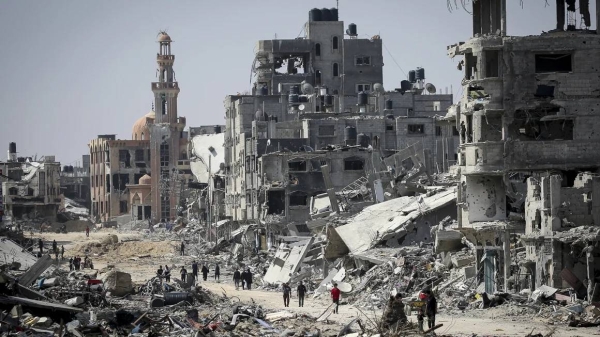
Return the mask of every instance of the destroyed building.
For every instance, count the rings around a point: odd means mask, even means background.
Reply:
[[[153,110],[134,123],[131,140],[118,140],[115,135],[100,135],[89,143],[91,162],[90,166],[91,194],[91,214],[101,221],[108,221],[117,215],[130,214],[138,219],[151,219],[155,222],[172,220],[176,218],[180,204],[180,197],[185,186],[192,178],[187,153],[188,134],[184,130],[186,123],[185,117],[179,117],[177,110],[177,98],[180,91],[173,68],[175,56],[171,52],[171,37],[162,31],[158,36],[159,50],[157,54],[158,73],[158,81],[150,83],[154,97]],[[151,179],[149,184],[140,184],[140,179],[147,174]],[[133,188],[140,193],[129,194]],[[148,188],[148,193],[142,192]]]
[[[65,197],[73,200],[89,209],[90,195],[90,176],[89,172],[90,164],[90,155],[83,155],[81,165],[82,166],[64,165],[60,174],[60,180],[61,192]]]
[[[296,222],[301,224],[311,217],[311,199],[329,191],[334,195],[345,191],[360,199],[365,190],[372,191],[372,183],[367,183],[369,174],[387,170],[380,159],[417,144],[432,151],[428,162],[407,162],[407,171],[421,164],[436,172],[442,172],[457,161],[458,130],[442,116],[452,103],[452,94],[437,94],[434,86],[425,82],[425,69],[419,68],[409,73],[409,78],[401,83],[400,88],[386,91],[382,85],[383,77],[382,39],[376,35],[369,39],[359,38],[356,24],[350,24],[345,32],[344,22],[339,20],[337,9],[310,10],[303,37],[292,39],[260,40],[257,44],[253,69],[254,86],[250,95],[232,95],[225,98],[226,121],[225,136],[226,216],[236,223],[273,221]],[[329,167],[331,184],[327,185],[322,170],[323,165]]]
[[[55,219],[61,202],[60,169],[60,163],[55,161],[55,156],[45,156],[38,160],[31,158],[17,157],[16,143],[9,143],[8,159],[0,163],[0,180],[1,188],[0,193],[2,197],[0,201],[0,219],[2,215],[7,219],[40,218]]]
[[[458,192],[458,228],[476,247],[479,278],[487,291],[532,288],[541,285],[560,287],[588,279],[591,290],[599,270],[597,263],[585,260],[600,254],[590,246],[596,239],[571,246],[564,232],[584,226],[600,225],[599,210],[595,203],[598,185],[598,134],[595,129],[600,122],[600,72],[597,61],[600,54],[600,35],[590,29],[589,0],[580,1],[581,29],[576,29],[575,1],[557,0],[557,29],[532,36],[506,36],[506,0],[473,1],[473,35],[468,41],[447,47],[450,58],[461,56],[457,67],[464,72],[463,93],[459,104],[455,106],[457,127],[460,131],[460,180]],[[512,240],[522,234],[528,261],[518,261],[511,253]],[[567,15],[567,31],[563,29]]]

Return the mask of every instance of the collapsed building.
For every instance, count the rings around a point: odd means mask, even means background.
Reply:
[[[89,209],[90,195],[90,177],[89,173],[90,159],[90,155],[83,155],[81,165],[82,166],[64,165],[60,175],[60,184],[63,195],[67,198],[69,198],[79,203]]]
[[[557,287],[570,286],[579,290],[585,282],[589,291],[594,290],[599,268],[593,257],[599,255],[595,235],[589,235],[586,240],[568,232],[578,233],[582,226],[599,226],[600,214],[596,204],[598,191],[598,134],[595,129],[600,121],[600,79],[597,59],[600,54],[600,35],[590,29],[589,1],[580,1],[581,29],[576,29],[575,1],[557,0],[557,29],[538,35],[517,37],[506,35],[506,0],[473,1],[473,36],[467,41],[448,47],[449,57],[463,56],[457,67],[464,72],[463,93],[459,104],[449,110],[455,114],[460,137],[459,156],[460,180],[458,191],[458,228],[478,250],[476,259],[479,281],[484,282],[486,291],[532,289],[541,285]],[[514,245],[520,236],[526,249],[526,261],[518,261]],[[563,30],[567,13],[567,31]],[[597,0],[597,16],[600,5]]]
[[[359,38],[356,24],[350,24],[344,34],[344,22],[339,20],[337,9],[310,10],[304,37],[293,39],[261,40],[257,44],[253,72],[255,79],[251,94],[226,96],[224,104],[226,112],[225,139],[225,192],[226,216],[235,224],[251,222],[263,227],[261,243],[273,237],[266,227],[277,224],[283,233],[291,223],[302,226],[313,217],[316,209],[329,207],[330,211],[339,211],[336,199],[375,202],[384,200],[383,192],[377,194],[373,182],[400,180],[412,169],[444,172],[457,161],[458,129],[442,116],[452,103],[452,94],[437,94],[434,86],[425,82],[425,69],[419,68],[410,72],[407,80],[403,81],[398,89],[385,91],[383,84],[382,39],[376,35],[369,39]],[[383,159],[407,148],[422,150],[412,152],[390,168]],[[269,243],[258,245],[264,249]]]
[[[89,143],[90,155],[91,208],[91,214],[101,221],[108,221],[119,215],[129,214],[137,220],[150,219],[154,222],[173,220],[177,217],[181,206],[182,196],[186,185],[192,178],[187,152],[188,134],[185,130],[186,118],[178,116],[177,100],[180,89],[176,80],[173,68],[175,57],[171,52],[171,37],[163,31],[158,35],[159,51],[157,55],[157,82],[151,82],[151,88],[154,96],[153,109],[134,123],[131,140],[118,140],[115,135],[100,135]],[[148,177],[140,184],[140,179],[146,176]]]
[[[37,218],[46,218],[54,221],[58,212],[61,201],[60,170],[60,163],[55,161],[55,156],[44,156],[40,161],[29,157],[17,157],[16,143],[9,143],[8,159],[0,164],[0,196],[0,219],[4,216],[8,219]]]

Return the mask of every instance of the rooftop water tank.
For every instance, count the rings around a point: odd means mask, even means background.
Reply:
[[[408,74],[408,81],[412,83],[415,83],[416,81],[416,71],[414,70],[410,70]]]
[[[9,153],[15,153],[17,152],[16,143],[14,142],[10,142],[9,145]]]
[[[339,20],[338,9],[334,7],[330,9],[331,17],[331,21],[337,21]]]
[[[348,27],[347,34],[350,36],[357,36],[357,25],[353,23],[350,23]]]
[[[309,22],[312,22],[321,21],[321,10],[317,9],[319,8],[314,8],[309,11]]]
[[[344,140],[346,145],[349,146],[356,145],[357,133],[356,128],[351,126],[347,126],[344,130]]]
[[[331,13],[329,9],[325,8],[324,8],[322,9],[321,10],[321,21],[332,21]]]
[[[416,71],[416,79],[419,80],[424,80],[425,78],[425,69],[423,68],[417,68]]]

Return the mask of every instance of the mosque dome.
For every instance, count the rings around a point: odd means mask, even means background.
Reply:
[[[132,131],[132,140],[149,140],[150,138],[149,125],[154,123],[155,115],[155,111],[151,111],[136,121],[133,126]]]
[[[147,174],[146,174],[140,178],[139,181],[139,185],[150,185],[151,183],[151,177]]]
[[[172,42],[172,41],[170,37],[166,32],[161,32],[158,37],[158,42]]]

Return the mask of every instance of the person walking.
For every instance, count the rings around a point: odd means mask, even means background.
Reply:
[[[242,289],[245,290],[247,277],[247,273],[245,269],[241,274]]]
[[[64,258],[64,251],[65,253],[64,245],[61,245],[61,260],[65,259]]]
[[[305,285],[304,285],[302,281],[300,281],[298,286],[297,289],[297,293],[299,301],[299,307],[303,307],[304,303],[304,298],[307,290]]]
[[[428,328],[430,329],[434,327],[435,325],[435,319],[437,312],[437,300],[435,296],[431,290],[427,290],[426,293],[427,297],[426,302],[426,313],[428,321]]]
[[[215,269],[214,276],[215,281],[219,281],[220,279],[220,267],[218,263],[215,265]]]
[[[162,264],[160,267],[159,265],[159,268],[156,273],[159,278],[162,278],[164,270],[163,272]]]
[[[180,248],[180,252],[181,256],[184,256],[185,246],[184,242],[182,240]]]
[[[290,298],[291,294],[291,287],[287,284],[289,283],[283,283],[283,287],[282,285],[283,291],[283,295],[284,307],[289,307]]]
[[[334,304],[335,304],[333,311],[335,314],[339,313],[339,304],[341,291],[338,289],[337,284],[338,283],[333,283],[333,287],[331,290],[331,296],[333,303]]]
[[[186,281],[187,270],[186,270],[184,266],[182,266],[180,271],[181,277],[181,281],[185,283]]]
[[[193,281],[195,284],[198,277],[198,266],[197,261],[194,260],[192,264],[192,271]]]
[[[70,257],[69,260],[69,270],[72,271],[73,271],[74,267],[73,262],[73,257]]]
[[[41,254],[43,254],[43,246],[44,246],[42,238],[39,238],[38,241],[38,245],[40,253]]]
[[[246,275],[246,282],[247,290],[251,290],[252,281],[253,275],[249,268],[248,270],[247,268]]]
[[[86,228],[86,237],[89,237],[90,229],[88,225]]]
[[[233,274],[233,279],[235,286],[236,290],[239,290],[239,287],[241,279],[241,274],[237,267]]]
[[[165,268],[163,274],[165,278],[166,283],[167,282],[170,282],[170,270],[168,266],[169,265],[165,265]]]
[[[206,264],[203,264],[201,271],[203,276],[203,280],[206,281],[207,281],[207,277],[209,272],[208,266],[207,268]]]
[[[53,252],[56,254],[57,254],[58,250],[57,244],[56,240],[53,240],[52,247]]]

